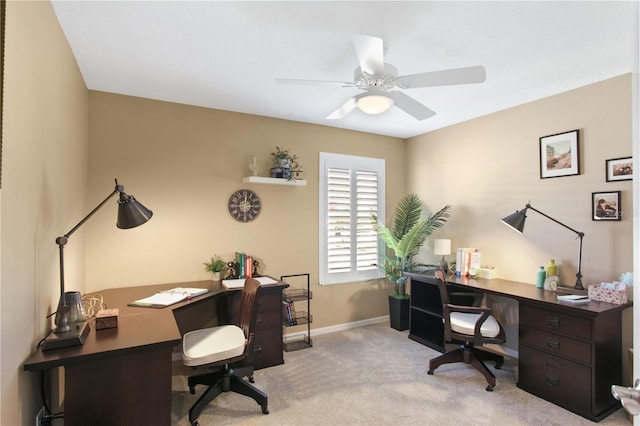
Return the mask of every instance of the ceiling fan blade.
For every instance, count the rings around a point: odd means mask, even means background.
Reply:
[[[361,70],[369,75],[379,76],[384,74],[383,41],[381,38],[364,35],[353,35],[353,40],[354,46],[359,62]]]
[[[326,119],[341,119],[354,109],[356,106],[356,98],[354,97],[348,100],[339,108],[326,117]]]
[[[436,114],[434,111],[423,105],[414,99],[405,94],[401,92],[388,92],[387,95],[393,99],[394,105],[418,120],[424,120],[433,116]]]
[[[296,79],[284,79],[278,78],[274,80],[277,82],[275,83],[284,84],[311,85],[340,85],[346,87],[353,87],[355,83],[351,82],[338,81],[322,80],[318,80]]]
[[[486,81],[486,72],[484,66],[467,67],[430,72],[399,76],[397,79],[397,85],[404,89],[450,85],[480,83]]]

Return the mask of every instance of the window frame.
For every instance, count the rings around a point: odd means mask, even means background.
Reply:
[[[320,152],[319,161],[319,285],[326,285],[342,284],[365,281],[379,278],[383,276],[379,268],[363,271],[359,271],[355,268],[343,273],[329,273],[328,260],[329,234],[329,192],[328,169],[333,168],[339,168],[349,170],[351,187],[356,188],[356,175],[357,171],[366,172],[375,172],[377,176],[377,215],[378,223],[384,223],[385,217],[385,160],[378,158]],[[383,242],[377,237],[377,261],[378,263],[385,248]],[[357,260],[357,246],[352,243],[351,249],[352,267]],[[357,218],[355,209],[351,209],[352,215],[350,221],[352,229],[356,229]],[[357,201],[357,194],[350,194],[351,206]],[[352,234],[351,241],[355,242],[355,233]]]

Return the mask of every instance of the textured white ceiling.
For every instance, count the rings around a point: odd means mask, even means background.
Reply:
[[[330,126],[406,138],[632,71],[637,72],[638,42],[638,1],[502,2],[465,1],[375,2],[347,1],[340,2],[150,1],[53,1],[53,6],[89,89]],[[358,62],[351,42],[353,33],[382,37],[387,51],[385,61],[407,74],[483,64],[487,72],[487,82],[480,84],[413,89],[403,91],[438,113],[425,121],[416,120],[394,107],[379,116],[369,116],[356,109],[341,121],[324,119],[359,90],[335,86],[289,85],[275,83],[276,78],[352,81]]]

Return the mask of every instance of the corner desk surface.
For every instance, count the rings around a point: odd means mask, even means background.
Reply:
[[[180,344],[183,333],[192,329],[219,324],[217,306],[225,309],[221,316],[228,318],[228,298],[240,290],[228,290],[220,282],[208,281],[161,284],[101,290],[85,296],[102,297],[107,308],[119,308],[118,328],[95,330],[95,319],[90,320],[90,331],[83,345],[43,351],[39,348],[23,363],[26,371],[40,371],[62,366],[65,370],[65,396],[64,405],[65,425],[119,425],[140,424],[169,425],[171,421],[171,384],[172,354],[175,346]],[[175,287],[207,288],[208,293],[162,308],[127,306],[132,302]],[[280,291],[288,285],[282,283],[264,286]]]

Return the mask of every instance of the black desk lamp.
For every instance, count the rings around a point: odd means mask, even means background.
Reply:
[[[124,193],[124,187],[118,183],[116,178],[114,191],[68,232],[63,236],[57,238],[55,242],[59,245],[60,278],[60,299],[56,313],[57,325],[53,332],[44,340],[43,350],[79,345],[83,344],[89,329],[86,321],[79,322],[72,327],[69,320],[70,307],[65,296],[64,269],[64,247],[67,243],[70,236],[79,228],[113,196],[119,193],[117,227],[123,229],[133,228],[145,223],[151,218],[153,213],[132,197]]]
[[[582,283],[581,265],[582,253],[582,246],[584,234],[583,232],[579,232],[542,212],[534,208],[527,202],[525,208],[500,220],[521,234],[524,228],[526,217],[526,213],[527,209],[530,209],[558,224],[572,231],[577,234],[580,240],[579,259],[578,267],[576,276],[577,278],[574,288],[577,290],[584,290]]]

